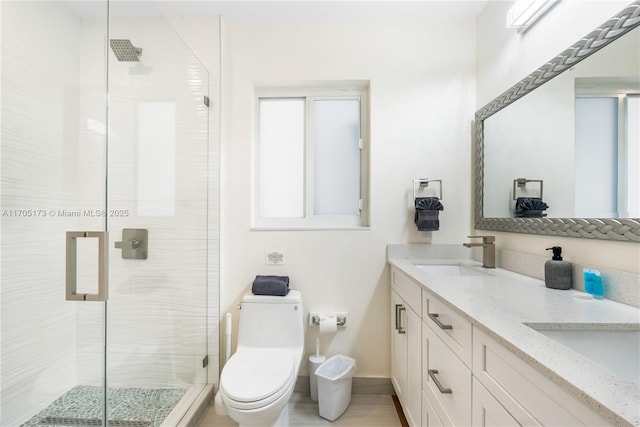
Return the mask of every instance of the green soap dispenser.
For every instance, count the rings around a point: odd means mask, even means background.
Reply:
[[[544,278],[546,287],[554,289],[567,290],[572,288],[572,268],[571,263],[562,260],[562,248],[558,246],[545,249],[553,251],[553,256],[551,260],[546,261],[545,266],[545,274]]]

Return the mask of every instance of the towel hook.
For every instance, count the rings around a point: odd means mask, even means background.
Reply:
[[[420,189],[418,188],[428,187],[430,183],[435,182],[439,183],[439,190],[440,190],[438,199],[443,200],[442,181],[443,180],[432,180],[425,178],[420,178],[422,179],[417,179],[413,180],[413,195],[414,201],[416,198],[417,188]]]

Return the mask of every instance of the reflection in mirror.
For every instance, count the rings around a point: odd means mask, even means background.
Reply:
[[[634,88],[617,92],[606,92],[596,95],[581,95],[576,92],[575,176],[575,215],[582,217],[640,217],[640,207],[639,203],[640,185],[638,173],[640,158],[637,151],[640,144],[640,113],[638,109],[640,98],[640,78],[635,78]],[[598,203],[590,203],[596,199]]]
[[[550,217],[614,218],[639,216],[637,203],[638,181],[639,157],[630,155],[637,152],[640,124],[639,114],[633,114],[640,88],[640,27],[554,79],[488,118],[484,122],[485,184],[484,193],[484,214],[488,217],[516,217],[516,197],[539,197],[539,186],[528,185],[517,188],[517,194],[513,194],[513,180],[522,177],[541,180],[545,183],[545,201],[549,206],[545,214]]]
[[[640,240],[640,72],[640,2],[634,2],[615,18],[608,21],[476,113],[477,167],[478,186],[476,193],[476,228],[481,229],[608,239]],[[531,210],[532,214],[522,214],[523,201],[539,203],[543,209]],[[603,47],[591,42],[602,39],[610,41]],[[612,30],[616,25],[625,28],[625,32]],[[587,57],[577,64],[576,56]],[[608,233],[611,227],[617,228],[618,232]]]

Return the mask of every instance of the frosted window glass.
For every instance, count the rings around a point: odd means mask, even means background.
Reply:
[[[259,191],[258,199],[259,216],[267,218],[302,218],[304,213],[304,99],[261,99],[259,105],[260,126],[259,131]]]
[[[138,216],[175,216],[176,170],[176,102],[140,102],[138,109],[138,156],[137,160]]]
[[[627,133],[627,171],[628,175],[627,188],[627,194],[628,198],[627,202],[628,216],[634,218],[640,217],[640,169],[637,164],[640,164],[640,96],[628,96],[628,113],[627,122],[628,126]]]
[[[314,100],[313,105],[313,116],[311,120],[314,125],[314,214],[319,215],[359,215],[360,186],[360,151],[359,147],[360,129],[360,108],[358,100]]]

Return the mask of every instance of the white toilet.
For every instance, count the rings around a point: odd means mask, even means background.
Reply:
[[[239,323],[237,350],[226,363],[221,373],[219,394],[226,411],[231,418],[242,426],[288,426],[288,402],[295,386],[303,352],[304,340],[303,307],[300,291],[291,290],[286,296],[263,296],[247,294],[242,299]]]

